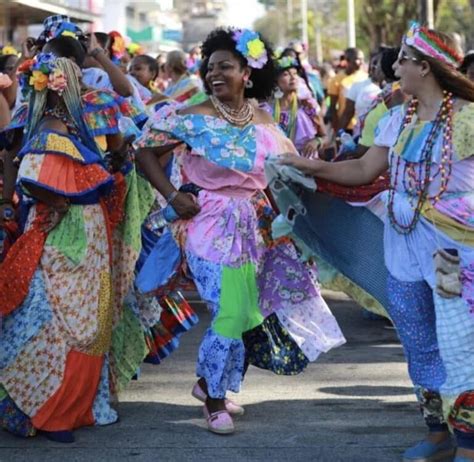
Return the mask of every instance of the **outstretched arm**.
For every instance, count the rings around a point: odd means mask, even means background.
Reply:
[[[389,166],[388,159],[388,148],[375,146],[368,150],[366,154],[359,159],[332,163],[319,160],[313,160],[291,155],[283,156],[280,162],[284,165],[291,165],[309,175],[347,186],[360,186],[370,183],[387,170]]]

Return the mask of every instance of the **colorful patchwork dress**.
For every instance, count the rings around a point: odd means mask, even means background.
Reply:
[[[149,120],[136,147],[141,148],[165,146],[180,143],[175,150],[184,183],[191,183],[200,188],[198,201],[202,211],[189,221],[179,220],[171,225],[174,244],[180,248],[202,299],[206,302],[212,315],[212,324],[208,329],[200,346],[196,374],[206,379],[210,397],[223,399],[228,391],[239,392],[246,365],[251,364],[283,374],[296,374],[322,353],[345,342],[335,319],[319,293],[314,269],[300,262],[298,253],[290,240],[273,241],[269,227],[274,214],[264,194],[267,183],[264,171],[265,157],[285,152],[295,152],[292,144],[275,124],[261,124],[238,128],[219,118],[200,115],[179,115],[174,107],[165,107]]]
[[[422,157],[423,147],[433,128],[433,122],[419,121],[415,115],[411,123],[402,128],[406,107],[394,108],[380,121],[374,144],[390,148],[390,176],[394,192],[391,200],[388,192],[382,193],[382,199],[387,205],[392,201],[393,219],[386,215],[384,233],[385,263],[389,272],[388,285],[389,313],[394,322],[407,355],[410,376],[413,382],[428,425],[435,428],[445,422],[459,431],[474,434],[474,369],[471,358],[474,344],[474,103],[469,103],[454,114],[452,124],[452,142],[446,147],[453,155],[447,163],[443,153],[447,137],[445,130],[440,129],[433,142],[431,163]],[[430,200],[425,201],[421,210],[421,218],[409,234],[401,234],[393,224],[393,220],[405,226],[411,223],[417,198],[416,182],[428,175],[432,180],[428,192]],[[460,279],[459,293],[446,294],[442,289],[446,275],[453,281]],[[452,263],[440,265],[440,250]],[[440,194],[446,175],[448,179],[445,192]],[[460,262],[453,258],[448,254],[457,254]],[[404,175],[405,170],[410,176],[409,181]],[[441,411],[441,402],[444,407],[444,415]]]
[[[33,436],[37,429],[48,431],[69,430],[85,425],[114,423],[118,416],[109,404],[117,391],[128,383],[148,352],[140,320],[124,299],[133,282],[135,262],[140,250],[140,229],[142,218],[142,204],[146,208],[146,195],[139,197],[135,168],[126,165],[123,171],[111,174],[105,161],[106,136],[119,133],[118,120],[124,116],[137,120],[142,117],[122,99],[109,92],[91,91],[83,96],[84,120],[95,137],[97,146],[96,151],[86,147],[77,135],[43,131],[33,137],[21,150],[18,186],[24,193],[30,183],[71,199],[71,207],[58,226],[47,234],[42,230],[45,208],[41,203],[34,203],[30,209],[24,233],[12,248],[0,269],[1,307],[2,323],[0,329],[0,426],[22,436]],[[20,118],[13,125],[14,130],[21,127]]]

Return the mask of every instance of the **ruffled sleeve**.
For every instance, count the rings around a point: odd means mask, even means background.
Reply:
[[[135,149],[148,148],[155,148],[174,145],[180,143],[184,141],[171,133],[172,128],[176,126],[175,119],[178,117],[177,112],[177,107],[174,105],[166,105],[156,112],[147,122],[143,128],[141,137],[136,140],[134,144]]]
[[[147,119],[147,115],[124,98],[111,91],[99,90],[95,90],[83,94],[84,114],[84,120],[92,132],[95,137],[106,135],[112,135],[120,133],[118,122],[122,116],[132,119],[137,126],[141,127]]]
[[[403,120],[403,110],[402,106],[397,106],[384,115],[380,120],[375,130],[375,135],[374,144],[377,146],[391,148],[396,143]]]
[[[453,144],[457,157],[461,160],[468,158],[474,155],[474,102],[466,105],[454,115],[453,122]]]
[[[102,165],[100,155],[90,150],[70,135],[49,130],[42,132],[30,140],[22,149],[18,155],[21,161],[18,176],[17,184],[24,192],[28,194],[28,185],[35,185],[50,191],[70,198],[72,203],[81,204],[97,203],[101,195],[106,194],[113,184],[113,178]]]
[[[21,130],[25,127],[28,115],[28,103],[24,103],[20,105],[13,115],[11,120],[9,124],[0,131],[0,149],[9,149],[11,144],[13,140],[14,134],[16,130]]]

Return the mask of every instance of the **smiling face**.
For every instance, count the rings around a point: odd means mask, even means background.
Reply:
[[[223,50],[218,50],[211,55],[207,66],[207,72],[205,76],[206,83],[211,91],[212,95],[223,101],[227,101],[231,100],[237,96],[244,93],[245,89],[245,81],[249,79],[250,75],[250,68],[243,66],[239,60],[231,51]]]
[[[393,67],[396,76],[400,78],[400,85],[401,89],[405,94],[416,95],[419,88],[423,85],[424,81],[421,68],[422,61],[415,56],[412,49],[404,44],[401,48],[397,61],[394,63]]]
[[[297,91],[299,82],[299,77],[298,72],[296,68],[289,68],[281,73],[278,78],[277,81],[278,86],[285,95],[289,93]]]
[[[148,87],[149,83],[154,79],[153,73],[148,64],[139,56],[137,56],[131,61],[129,69],[129,73],[143,86]]]

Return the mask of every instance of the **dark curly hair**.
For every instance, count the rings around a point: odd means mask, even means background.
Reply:
[[[236,50],[236,43],[233,38],[234,28],[217,28],[210,33],[202,44],[202,62],[199,71],[207,94],[211,94],[211,90],[207,84],[205,77],[208,71],[208,66],[209,60],[212,54],[217,51],[230,51],[239,61],[242,68],[249,65],[246,59],[241,53]],[[245,88],[245,97],[261,100],[266,99],[270,97],[275,87],[276,77],[276,69],[272,58],[273,51],[271,46],[264,38],[260,37],[264,43],[268,58],[267,63],[260,69],[252,68],[250,79],[253,83],[253,88]]]

